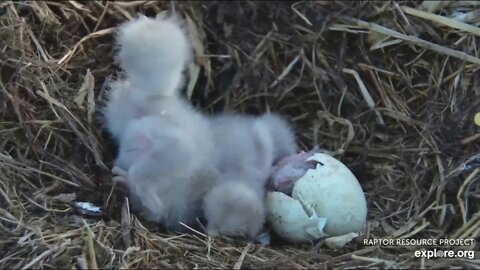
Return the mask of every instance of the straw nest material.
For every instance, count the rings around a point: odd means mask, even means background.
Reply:
[[[480,4],[474,1],[390,2],[377,1],[273,2],[168,2],[146,1],[121,2],[39,1],[0,2],[0,72],[0,179],[0,268],[204,268],[341,268],[478,267],[478,261],[465,258],[429,260],[413,256],[419,246],[364,245],[363,239],[437,239],[478,238],[480,234],[480,128],[474,124],[474,115],[480,111],[480,28]],[[196,63],[188,72],[189,83],[184,90],[192,103],[208,112],[232,110],[254,114],[269,111],[280,112],[293,121],[301,147],[306,150],[315,145],[332,152],[350,168],[362,184],[369,204],[368,227],[365,234],[339,250],[329,250],[321,242],[310,245],[297,245],[276,241],[269,245],[251,244],[237,239],[209,238],[199,233],[181,235],[168,233],[139,219],[128,210],[124,190],[113,184],[110,172],[116,147],[100,125],[98,111],[105,95],[103,83],[110,76],[116,76],[119,68],[113,57],[115,26],[140,12],[152,16],[166,10],[175,11],[187,18],[197,57]],[[102,207],[83,212],[79,201]],[[475,250],[479,244],[473,245],[449,249]]]

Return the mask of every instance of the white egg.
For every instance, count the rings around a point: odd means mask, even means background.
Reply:
[[[272,227],[273,231],[285,239],[294,242],[305,242],[318,239],[323,236],[338,236],[361,231],[366,221],[367,213],[367,203],[362,189],[358,181],[351,171],[340,161],[326,154],[317,153],[308,159],[319,162],[316,169],[309,169],[294,185],[291,197],[280,192],[267,192],[267,218]],[[313,225],[317,223],[317,230],[312,233]],[[326,220],[325,226],[320,225]]]

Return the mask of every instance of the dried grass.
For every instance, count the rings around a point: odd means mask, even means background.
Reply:
[[[319,245],[293,245],[275,241],[268,247],[225,238],[211,239],[197,233],[182,235],[169,234],[136,218],[128,209],[124,191],[112,184],[110,172],[115,147],[100,127],[97,117],[102,101],[104,80],[119,69],[112,56],[112,34],[118,24],[140,11],[151,15],[170,8],[189,16],[189,25],[196,28],[194,39],[198,65],[191,68],[188,94],[194,104],[210,112],[230,109],[252,113],[279,111],[294,121],[302,147],[306,149],[316,144],[335,153],[358,177],[367,195],[369,209],[367,238],[480,238],[480,180],[479,128],[473,124],[473,117],[480,109],[479,3],[472,1],[416,1],[400,3],[376,1],[274,2],[211,2],[171,3],[152,1],[115,2],[41,1],[0,2],[0,230],[0,268],[236,268],[410,268],[478,268],[478,260],[455,259],[447,260],[413,258],[414,246],[364,246],[361,239],[335,252]],[[78,213],[74,201],[90,202],[103,208],[104,215],[98,216]]]

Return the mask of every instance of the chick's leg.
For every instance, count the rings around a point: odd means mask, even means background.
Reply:
[[[144,168],[137,168],[137,165],[141,165],[141,161],[140,164],[135,164],[129,169],[127,178],[129,179],[127,183],[130,201],[137,213],[147,220],[160,223],[163,219],[165,214],[165,205],[162,199],[161,191],[158,187],[158,175],[145,173]]]

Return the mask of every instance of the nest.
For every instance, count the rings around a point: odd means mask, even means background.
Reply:
[[[438,259],[416,258],[414,252],[426,247],[415,245],[367,245],[362,239],[474,239],[480,237],[480,180],[479,127],[474,124],[474,115],[480,111],[479,5],[473,1],[342,2],[176,2],[138,1],[129,2],[31,1],[0,2],[0,203],[0,268],[224,268],[341,268],[474,267],[477,261],[466,258]],[[196,64],[188,71],[185,95],[196,106],[207,112],[232,110],[252,114],[273,111],[283,114],[294,123],[300,146],[306,151],[316,145],[333,153],[353,171],[366,193],[369,208],[367,232],[340,250],[329,250],[321,243],[300,245],[278,242],[262,245],[224,237],[209,238],[199,232],[179,235],[165,232],[130,213],[124,190],[113,184],[110,169],[117,149],[102,127],[98,115],[105,95],[102,84],[111,76],[116,76],[119,68],[114,59],[114,32],[117,25],[140,12],[150,16],[172,9],[186,17],[196,53]],[[442,248],[456,250],[478,250],[478,243],[467,246],[448,246]],[[101,207],[92,211],[80,211],[79,201]]]

